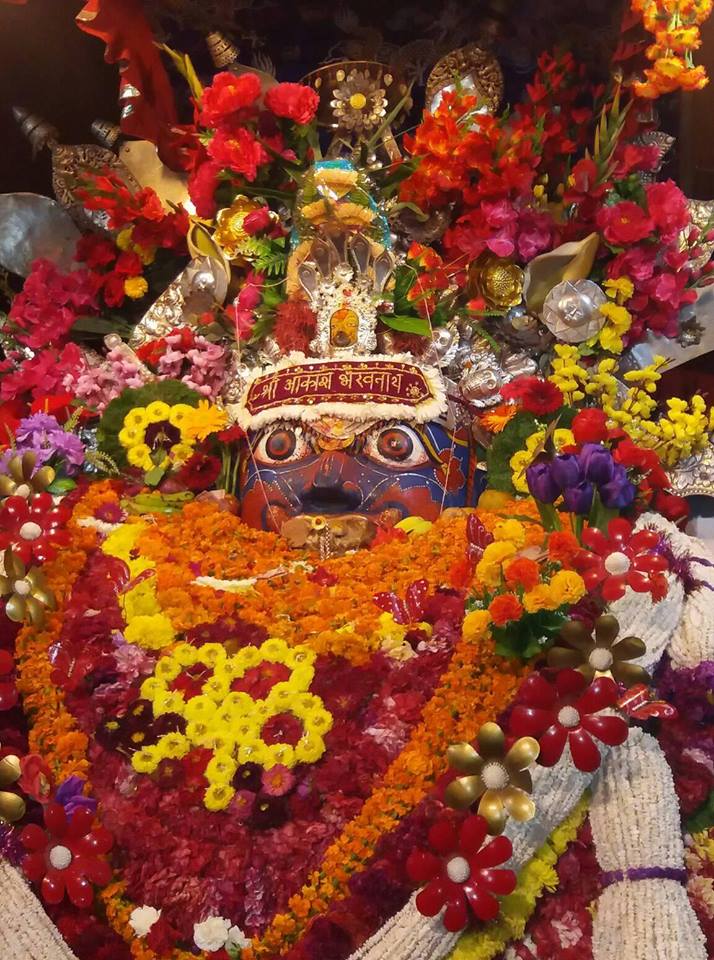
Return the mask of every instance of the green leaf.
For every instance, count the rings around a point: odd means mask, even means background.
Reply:
[[[408,302],[407,297],[409,292],[416,281],[417,277],[417,271],[412,267],[398,266],[394,274],[395,283],[393,297],[395,309],[400,310],[404,310],[408,309]]]
[[[75,481],[68,477],[58,477],[47,487],[47,491],[54,496],[62,496],[75,489],[77,485]]]
[[[516,415],[508,424],[501,434],[496,435],[487,453],[487,469],[489,480],[489,487],[509,493],[514,493],[515,489],[512,482],[512,472],[510,466],[510,460],[517,451],[524,448],[526,439],[539,428],[537,422],[532,414],[524,412]]]
[[[428,320],[418,316],[398,315],[380,314],[380,320],[387,326],[397,331],[414,334],[426,337],[430,336],[432,328]]]
[[[144,474],[144,481],[147,486],[157,486],[163,478],[166,472],[166,468],[160,465],[156,465]]]
[[[73,332],[81,332],[101,334],[116,333],[120,335],[129,333],[130,329],[126,323],[118,322],[113,319],[109,319],[102,317],[93,317],[88,316],[80,317],[74,321],[72,328]]]
[[[711,791],[705,803],[691,816],[685,822],[685,831],[690,834],[698,833],[708,829],[714,825],[714,791]]]

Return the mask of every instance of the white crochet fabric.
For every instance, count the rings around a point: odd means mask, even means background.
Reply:
[[[0,957],[4,960],[77,960],[44,910],[42,905],[19,872],[5,861],[0,860]]]

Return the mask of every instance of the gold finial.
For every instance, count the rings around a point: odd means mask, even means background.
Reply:
[[[90,128],[93,136],[101,145],[109,149],[114,149],[121,134],[121,129],[117,124],[101,119],[95,119],[92,123]]]
[[[206,41],[211,58],[215,67],[219,70],[223,70],[239,60],[239,54],[238,50],[233,43],[226,38],[223,34],[217,31],[213,31],[207,35]]]
[[[41,117],[19,106],[12,106],[12,113],[22,132],[29,142],[32,148],[33,158],[45,147],[51,147],[57,142],[59,135],[58,130]]]
[[[446,89],[453,89],[457,83],[461,83],[466,93],[475,93],[490,114],[495,114],[499,108],[504,92],[504,78],[498,61],[492,52],[483,49],[476,44],[470,44],[448,54],[436,63],[429,76],[426,87],[426,109],[432,112],[438,105],[437,99],[440,92]]]

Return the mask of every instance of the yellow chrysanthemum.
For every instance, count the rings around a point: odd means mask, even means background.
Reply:
[[[235,794],[235,790],[229,784],[211,784],[206,791],[204,795],[204,804],[209,811],[217,812],[224,809],[229,805]]]
[[[575,603],[581,599],[585,594],[586,590],[584,582],[581,576],[576,572],[568,570],[560,570],[552,578],[550,582],[550,590],[558,606]]]
[[[516,547],[521,547],[525,543],[526,535],[525,529],[523,525],[520,521],[513,519],[505,519],[497,522],[493,530],[493,535],[496,541],[508,541],[514,543]]]
[[[194,407],[183,403],[179,403],[172,406],[169,411],[168,418],[169,422],[174,426],[181,429],[187,417],[193,413]]]
[[[142,615],[136,617],[129,622],[124,631],[124,636],[127,642],[149,649],[163,649],[171,644],[175,638],[175,632],[169,618],[162,613],[146,616]]]
[[[227,412],[206,400],[200,400],[197,408],[190,408],[190,412],[185,417],[181,425],[182,435],[191,440],[204,440],[210,435],[224,429],[228,421]]]
[[[491,621],[491,616],[488,610],[473,610],[466,614],[464,619],[462,628],[464,639],[470,642],[474,642],[483,638],[488,631]]]
[[[206,767],[205,774],[207,780],[211,783],[230,783],[236,771],[237,767],[236,761],[228,754],[217,751]]]
[[[154,465],[151,456],[151,451],[147,444],[139,444],[128,449],[127,454],[127,459],[130,465],[145,470],[150,470]]]
[[[146,408],[146,415],[148,423],[154,423],[168,420],[171,408],[168,404],[161,400],[157,400],[150,403]]]
[[[548,584],[539,584],[530,591],[525,594],[523,598],[523,606],[527,613],[536,613],[543,610],[551,610],[555,609],[560,605],[554,596]]]

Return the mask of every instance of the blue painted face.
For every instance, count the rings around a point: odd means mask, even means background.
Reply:
[[[451,431],[438,422],[416,425],[400,422],[378,423],[361,432],[341,432],[338,437],[297,421],[281,421],[249,436],[250,448],[242,464],[238,491],[243,519],[253,527],[279,531],[286,520],[303,514],[318,515],[362,514],[376,520],[389,516],[393,523],[406,516],[417,516],[433,520],[446,508],[464,506],[473,501],[473,483],[470,446],[466,427]]]

